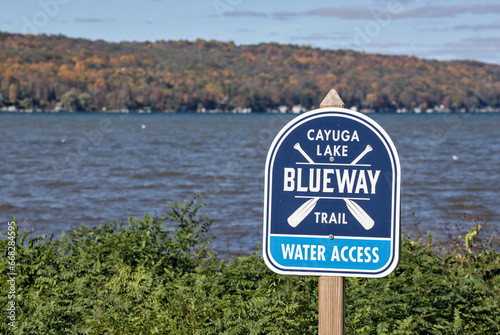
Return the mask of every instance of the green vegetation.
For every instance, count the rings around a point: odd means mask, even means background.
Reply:
[[[211,240],[206,237],[212,222],[199,212],[202,206],[196,199],[172,205],[166,218],[146,215],[143,220],[131,219],[125,225],[112,222],[90,229],[83,226],[60,238],[30,237],[30,231],[16,237],[16,287],[17,293],[16,328],[11,328],[6,317],[7,294],[0,295],[1,314],[0,333],[5,334],[313,334],[317,332],[317,277],[279,276],[267,269],[259,254],[235,257],[230,261],[218,260],[209,246]],[[490,240],[486,248],[480,240],[480,226],[476,225],[467,235],[458,250],[435,250],[431,239],[414,241],[408,236],[402,238],[401,264],[390,276],[380,279],[346,278],[346,334],[494,334],[500,332],[500,254],[491,247],[498,246],[498,240]],[[0,263],[2,292],[8,292],[7,275],[8,271],[7,238],[0,241],[2,248]]]
[[[0,107],[14,105],[25,108],[53,109],[58,101],[68,110],[132,109],[149,108],[158,111],[172,110],[229,109],[236,107],[250,107],[256,112],[284,104],[288,106],[300,104],[307,108],[317,104],[334,87],[348,107],[354,106],[389,111],[399,108],[430,108],[441,105],[452,110],[457,108],[500,107],[500,66],[472,61],[458,61],[448,62],[422,59],[406,56],[389,56],[361,53],[350,50],[324,50],[310,47],[267,43],[237,46],[231,42],[197,40],[193,42],[182,41],[132,42],[111,43],[100,40],[71,39],[63,36],[27,35],[0,33]]]

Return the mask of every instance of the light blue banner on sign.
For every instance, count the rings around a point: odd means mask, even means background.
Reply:
[[[384,269],[392,257],[391,247],[391,243],[390,239],[362,239],[364,238],[351,239],[338,237],[331,240],[329,238],[297,236],[291,235],[271,235],[269,243],[271,255],[276,264],[284,268],[317,269],[332,269],[372,271],[376,271]]]

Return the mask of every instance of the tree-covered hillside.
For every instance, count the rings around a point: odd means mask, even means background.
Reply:
[[[136,109],[149,107],[153,110],[231,109],[238,106],[260,111],[282,105],[292,106],[299,103],[308,108],[320,101],[331,88],[336,88],[347,105],[384,110],[419,107],[426,108],[442,105],[452,108],[500,107],[500,66],[470,61],[447,62],[404,56],[389,56],[361,53],[349,50],[324,50],[303,46],[283,45],[271,43],[237,46],[231,42],[197,40],[193,42],[182,41],[132,42],[111,43],[100,40],[94,41],[57,36],[0,33],[0,107],[13,105],[24,108],[53,109],[60,100],[67,109],[79,110],[122,109]]]

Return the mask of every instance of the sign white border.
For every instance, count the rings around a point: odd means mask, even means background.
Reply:
[[[266,264],[273,272],[286,275],[331,276],[380,278],[389,275],[398,266],[400,255],[400,194],[401,172],[399,156],[392,140],[383,128],[373,120],[362,113],[342,108],[322,108],[307,112],[295,118],[282,128],[273,141],[269,149],[266,161],[265,170],[264,208],[263,223],[263,257]],[[360,123],[372,130],[381,140],[385,146],[390,157],[392,169],[391,220],[391,254],[387,263],[375,270],[359,270],[315,268],[288,267],[280,265],[272,258],[270,251],[271,224],[270,219],[272,207],[272,173],[276,154],[284,140],[294,129],[310,120],[329,116],[342,117],[351,119]],[[356,237],[346,237],[336,236],[336,238],[343,238],[356,239]],[[309,235],[306,237],[321,237],[328,238],[328,236],[315,236]],[[365,237],[359,237],[360,240],[370,239]]]

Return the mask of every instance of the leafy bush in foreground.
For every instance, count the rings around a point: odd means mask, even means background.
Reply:
[[[90,229],[84,226],[58,239],[39,237],[30,239],[30,232],[18,235],[16,255],[16,328],[10,327],[6,318],[7,294],[0,295],[2,310],[1,333],[22,334],[312,334],[317,332],[317,277],[279,276],[269,271],[258,254],[236,257],[230,262],[217,259],[208,245],[210,240],[205,237],[212,222],[198,212],[203,206],[194,199],[180,204],[171,204],[171,212],[164,218],[145,216],[144,220],[130,219],[127,225],[112,222]],[[393,274],[381,279],[346,278],[346,334],[494,334],[500,332],[500,256],[493,248],[482,248],[477,235],[478,225],[466,237],[467,245],[459,252],[436,251],[431,240],[427,243],[402,237],[401,262]],[[8,290],[8,238],[0,241],[2,248],[0,263],[2,293]]]

